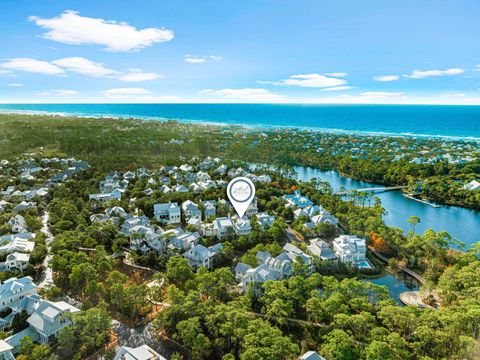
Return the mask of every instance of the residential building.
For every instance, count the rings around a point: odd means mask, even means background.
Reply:
[[[247,288],[249,283],[262,283],[269,280],[280,280],[290,277],[292,274],[294,263],[299,257],[307,268],[308,275],[314,271],[314,265],[311,257],[303,252],[295,246],[287,243],[284,247],[284,252],[275,258],[271,256],[270,252],[257,252],[256,256],[259,266],[255,268],[253,268],[246,264],[240,263],[235,268],[237,280],[240,282],[240,287],[245,291]]]
[[[14,277],[4,281],[0,286],[0,311],[8,307],[12,304],[29,296],[37,293],[37,286],[33,282],[33,278],[26,276],[18,279]]]
[[[11,227],[11,231],[15,233],[25,233],[27,232],[26,227],[26,223],[25,218],[21,215],[17,214],[9,220],[7,224]]]
[[[186,219],[194,218],[201,219],[201,212],[198,205],[192,201],[190,200],[186,200],[188,201],[183,202],[181,206]]]
[[[325,358],[321,356],[315,351],[308,351],[301,356],[300,355],[299,360],[326,360]]]
[[[313,203],[308,197],[301,195],[301,194],[300,190],[296,190],[293,194],[288,195],[284,195],[283,197],[288,203],[288,205],[297,207],[302,208],[304,208],[308,206],[313,205]]]
[[[271,227],[273,223],[275,220],[275,216],[269,214],[265,212],[263,212],[257,214],[257,218],[260,226],[264,229]]]
[[[365,261],[366,257],[366,240],[353,235],[341,235],[334,240],[333,244],[333,248],[336,254],[340,261],[345,262],[357,263],[358,262]]]
[[[210,217],[215,217],[216,215],[216,201],[214,200],[208,200],[206,201],[202,201],[202,205],[204,206],[204,219],[206,219]]]
[[[167,359],[160,355],[155,351],[147,345],[145,344],[135,348],[125,346],[121,346],[117,351],[114,360],[165,360]]]
[[[310,253],[314,256],[318,257],[319,258],[323,261],[333,261],[337,260],[337,256],[328,243],[318,238],[315,238],[310,240],[310,244],[307,248]]]
[[[472,181],[465,185],[464,185],[463,189],[468,190],[475,191],[480,190],[480,182],[476,180],[472,180]]]
[[[4,340],[0,340],[0,360],[15,360],[15,358],[12,352],[14,348]]]
[[[157,220],[158,221],[170,224],[176,224],[181,222],[181,211],[178,205],[179,204],[175,202],[173,203],[154,204],[154,215]]]
[[[244,217],[240,218],[238,217],[234,217],[235,221],[234,225],[236,234],[240,236],[245,236],[249,234],[252,230],[251,224],[249,220],[245,215]]]
[[[195,245],[189,250],[182,255],[187,259],[189,265],[195,268],[204,267],[210,269],[213,267],[213,261],[214,257],[220,253],[222,248],[222,244],[220,243],[215,245],[208,248],[202,245]]]
[[[224,238],[226,236],[234,235],[236,231],[233,223],[231,218],[226,217],[216,218],[213,224],[214,234],[220,239]]]
[[[18,270],[22,271],[24,270],[28,267],[30,258],[30,254],[15,252],[8,255],[7,254],[6,261],[2,264],[4,264],[5,269],[9,271]]]

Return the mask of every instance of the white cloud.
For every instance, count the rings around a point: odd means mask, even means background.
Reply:
[[[359,95],[343,95],[332,97],[326,97],[313,100],[309,102],[316,103],[326,103],[324,104],[332,103],[343,104],[341,103],[350,104],[368,104],[383,103],[387,104],[394,103],[404,103],[408,97],[402,92],[394,92],[372,91],[361,92]]]
[[[36,73],[50,75],[63,75],[66,73],[61,68],[57,66],[46,61],[42,61],[30,58],[13,58],[1,64],[0,65],[1,68],[9,70],[15,70]]]
[[[142,70],[138,69],[132,69],[131,71],[119,77],[119,80],[127,82],[137,82],[154,80],[162,77],[162,75],[152,72],[143,72]]]
[[[8,84],[7,85],[7,86],[12,87],[23,87],[24,85],[20,83],[10,83]]]
[[[260,88],[242,88],[238,89],[226,88],[227,89],[214,90],[208,89],[200,91],[199,94],[214,95],[222,97],[222,98],[238,100],[259,101],[275,101],[279,100],[283,98],[283,96],[276,94],[272,93],[266,89]]]
[[[140,88],[130,87],[128,88],[115,88],[104,91],[103,94],[108,97],[121,97],[130,96],[147,95],[152,93],[150,91],[143,88]]]
[[[118,75],[117,71],[104,67],[102,63],[98,63],[82,57],[70,57],[68,58],[64,58],[52,61],[52,65],[53,64],[66,69],[70,71],[78,73],[86,76],[97,77],[106,77]]]
[[[161,28],[150,28],[138,29],[124,22],[119,22],[97,18],[93,18],[81,16],[75,11],[68,10],[57,16],[49,19],[32,16],[28,19],[48,31],[43,34],[44,38],[58,42],[76,45],[104,45],[108,51],[129,51],[138,50],[145,47],[151,46],[156,43],[166,42],[174,39],[174,34],[172,30]]]
[[[132,88],[116,88],[103,91],[103,95],[107,98],[114,101],[120,101],[124,102],[126,101],[134,103],[163,103],[178,102],[179,98],[178,96],[170,95],[157,95],[146,89],[142,88],[130,87]]]
[[[258,81],[259,83],[266,84],[285,86],[312,87],[315,88],[321,88],[334,87],[341,86],[347,84],[347,81],[344,79],[337,78],[316,73],[306,74],[293,75],[286,79],[281,80],[277,82],[267,81]]]
[[[185,62],[192,63],[204,63],[208,61],[218,61],[222,60],[222,57],[220,56],[212,56],[214,55],[206,56],[201,56],[193,55],[187,54],[189,55],[185,55],[184,60]]]
[[[323,75],[334,77],[345,77],[349,74],[348,73],[342,72],[335,72],[331,73],[326,73]]]
[[[75,90],[65,90],[61,89],[63,90],[53,90],[39,93],[36,95],[45,96],[63,96],[61,97],[75,96],[79,94],[79,92]]]
[[[396,81],[400,79],[400,76],[398,75],[378,75],[380,76],[375,76],[372,78],[376,81],[385,82]]]
[[[458,75],[464,73],[464,69],[456,68],[448,68],[450,69],[442,70],[424,70],[426,71],[418,70],[414,70],[411,74],[407,75],[402,75],[407,78],[420,79],[430,77],[446,76],[453,75]]]
[[[466,97],[466,94],[461,92],[456,92],[458,93],[449,93],[441,95],[442,97],[447,98],[461,98]]]
[[[352,87],[347,85],[348,86],[340,86],[325,88],[320,91],[341,91],[348,90],[352,89]]]
[[[11,74],[11,71],[6,70],[2,69],[0,69],[0,75],[4,75]],[[0,66],[1,68],[1,63]]]

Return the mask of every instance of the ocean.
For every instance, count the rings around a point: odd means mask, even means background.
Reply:
[[[312,105],[290,104],[0,104],[0,112],[49,113],[78,116],[132,118],[162,120],[176,120],[185,122],[208,123],[270,128],[275,127],[295,127],[306,129],[352,132],[374,134],[448,137],[480,140],[480,106],[428,105]]]

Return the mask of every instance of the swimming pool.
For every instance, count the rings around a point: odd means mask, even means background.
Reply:
[[[374,269],[374,267],[368,260],[365,260],[361,261],[357,261],[355,264],[358,268],[363,269]]]

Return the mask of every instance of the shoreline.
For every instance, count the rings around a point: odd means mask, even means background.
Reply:
[[[79,113],[57,112],[38,110],[17,110],[2,108],[2,104],[0,104],[0,114],[7,115],[47,116],[56,116],[65,118],[72,117],[76,118],[97,119],[126,120],[155,121],[159,122],[176,121],[180,123],[224,127],[240,127],[246,130],[265,131],[291,130],[294,131],[313,132],[337,135],[344,135],[364,137],[412,138],[443,140],[458,142],[480,142],[480,137],[451,135],[429,134],[405,132],[398,133],[381,131],[376,131],[356,130],[336,128],[328,128],[301,126],[285,125],[268,125],[264,124],[252,125],[241,123],[231,123],[218,121],[213,121],[194,119],[147,116],[143,116],[128,114],[119,115],[117,114],[91,114]]]

